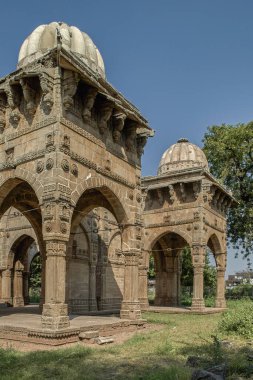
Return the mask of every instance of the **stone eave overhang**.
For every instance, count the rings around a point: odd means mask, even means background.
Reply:
[[[15,77],[18,77],[21,73],[28,76],[37,75],[35,66],[52,57],[56,59],[60,67],[77,72],[84,81],[98,90],[98,92],[114,105],[116,109],[125,113],[128,118],[138,123],[137,134],[140,135],[150,137],[154,136],[154,131],[149,127],[148,122],[141,114],[137,108],[130,102],[108,82],[97,73],[92,70],[82,61],[76,56],[62,48],[59,52],[57,48],[54,48],[44,54],[32,62],[20,68],[4,77],[0,78],[0,90],[4,91],[4,85],[6,81],[15,82]]]
[[[207,177],[215,186],[229,197],[233,203],[238,204],[238,202],[233,196],[230,191],[226,189],[223,185],[220,184],[217,180],[211,173],[206,170],[202,168],[192,168],[190,169],[184,169],[167,173],[162,175],[152,176],[146,176],[141,178],[141,187],[144,189],[150,190],[165,187],[169,185],[174,184],[180,182],[184,183],[188,183],[201,180]]]
[[[102,77],[97,73],[92,70],[83,62],[76,56],[62,48],[60,52],[59,61],[60,66],[67,69],[71,69],[79,73],[82,79],[87,83],[97,88],[98,92],[114,105],[118,110],[123,112],[131,119],[137,122],[139,125],[140,134],[143,134],[143,130],[144,128],[147,132],[148,137],[153,135],[153,130],[149,127],[148,122],[141,114],[137,108],[130,102],[118,91],[108,82]]]

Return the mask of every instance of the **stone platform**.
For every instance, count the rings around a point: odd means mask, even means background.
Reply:
[[[121,319],[116,315],[70,315],[70,327],[57,331],[41,329],[41,317],[38,306],[29,306],[17,308],[6,307],[8,308],[0,308],[0,340],[17,341],[27,342],[31,343],[56,346],[79,341],[81,336],[84,336],[86,332],[88,336],[94,336],[94,334],[98,336],[109,336],[114,335],[123,330],[128,331],[133,331],[143,327],[145,324],[145,320],[134,321]]]
[[[203,315],[210,314],[214,314],[223,312],[227,309],[225,308],[216,308],[206,307],[201,310],[193,310],[189,307],[175,307],[157,306],[150,306],[144,311],[151,312],[159,313],[172,314],[195,314],[200,315],[205,314]]]

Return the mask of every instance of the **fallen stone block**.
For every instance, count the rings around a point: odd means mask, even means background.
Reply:
[[[198,371],[194,371],[192,375],[191,380],[223,380],[226,379],[222,376],[221,375],[217,375],[208,371],[202,370],[196,370]]]
[[[91,330],[93,331],[85,331],[80,333],[79,335],[79,339],[82,340],[88,340],[96,338],[100,337],[99,336],[99,331],[95,331]]]
[[[114,339],[110,337],[99,337],[95,339],[95,342],[100,345],[105,344],[113,343],[114,341]]]

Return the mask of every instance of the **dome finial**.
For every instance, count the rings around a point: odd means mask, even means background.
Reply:
[[[179,143],[188,142],[190,141],[186,138],[181,138],[176,142]]]

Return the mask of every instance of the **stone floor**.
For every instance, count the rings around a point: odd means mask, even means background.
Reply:
[[[32,329],[41,329],[41,317],[38,306],[28,305],[24,307],[11,308],[13,307],[0,308],[0,326],[11,326],[27,328]],[[95,326],[99,324],[105,325],[119,322],[124,321],[118,317],[120,316],[108,315],[96,315],[98,316],[90,315],[70,315],[70,328],[90,327]]]

